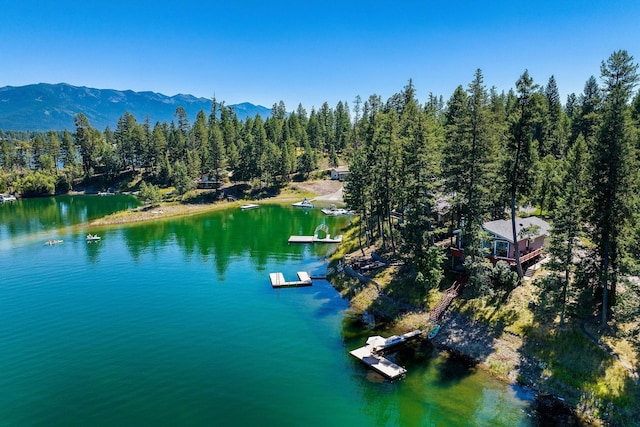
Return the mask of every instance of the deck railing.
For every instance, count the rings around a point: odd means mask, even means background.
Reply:
[[[543,248],[539,248],[527,253],[520,256],[520,262],[524,263],[538,256],[543,252]],[[501,260],[506,262],[512,265],[516,265],[516,258],[504,257],[490,255],[488,257],[493,264]],[[455,257],[463,257],[464,255],[463,250],[455,247],[450,247],[449,252]]]

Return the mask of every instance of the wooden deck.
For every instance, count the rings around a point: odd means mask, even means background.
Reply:
[[[269,274],[272,288],[288,287],[292,287],[311,286],[313,281],[307,272],[298,272],[297,274],[299,281],[286,281],[283,274],[279,272]]]
[[[538,248],[526,254],[521,255],[520,259],[521,265],[543,254],[543,248]],[[515,258],[502,257],[490,255],[486,257],[495,265],[500,260],[504,261],[513,266],[517,264]],[[464,253],[461,249],[454,247],[449,247],[448,249],[450,254],[455,257],[461,258],[464,257]]]

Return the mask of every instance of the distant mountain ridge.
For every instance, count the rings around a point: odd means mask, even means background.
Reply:
[[[75,86],[64,83],[54,84],[41,83],[17,87],[7,86],[0,88],[0,129],[7,130],[39,131],[52,130],[74,130],[73,116],[82,112],[89,120],[92,127],[103,130],[108,126],[113,130],[125,110],[134,115],[138,122],[144,122],[148,115],[152,127],[157,121],[170,123],[177,107],[182,106],[188,114],[189,122],[193,123],[198,112],[202,110],[209,116],[213,100],[180,94],[169,96],[153,92],[137,92],[130,90],[99,89]],[[271,110],[265,107],[245,102],[237,105],[230,105],[241,120],[260,114],[264,119],[270,115]]]

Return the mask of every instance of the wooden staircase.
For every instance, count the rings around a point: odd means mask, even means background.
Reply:
[[[434,308],[430,311],[429,319],[433,322],[437,322],[441,316],[448,308],[454,298],[458,296],[462,289],[466,281],[465,279],[460,281],[456,281],[451,287],[446,290],[444,294]]]

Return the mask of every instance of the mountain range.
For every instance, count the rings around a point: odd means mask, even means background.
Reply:
[[[119,118],[127,111],[135,116],[138,122],[144,122],[148,116],[152,126],[157,122],[172,121],[177,107],[182,106],[185,110],[191,123],[195,120],[197,113],[202,109],[208,117],[211,110],[212,100],[181,94],[169,96],[153,92],[137,92],[130,90],[99,89],[74,86],[65,83],[53,84],[41,83],[16,87],[8,86],[0,87],[0,129],[7,130],[37,131],[75,129],[73,119],[76,114],[81,113],[87,117],[92,127],[103,130],[108,126],[113,130],[116,126]],[[271,110],[265,107],[248,103],[231,105],[240,120],[260,114],[264,119],[270,115]]]

